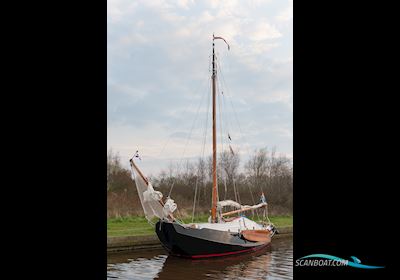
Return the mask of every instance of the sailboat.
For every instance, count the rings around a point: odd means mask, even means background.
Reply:
[[[217,72],[215,50],[215,40],[223,40],[227,45],[229,50],[229,45],[225,39],[213,35],[212,50],[212,152],[212,198],[211,215],[208,222],[184,224],[174,217],[174,212],[177,208],[175,201],[169,197],[163,200],[163,194],[155,190],[148,179],[142,172],[134,161],[135,156],[130,161],[132,178],[135,182],[143,209],[147,219],[158,218],[158,222],[155,225],[155,231],[163,247],[172,255],[195,259],[226,256],[256,251],[266,247],[271,243],[271,239],[277,230],[272,223],[267,223],[260,224],[246,217],[242,213],[268,207],[264,198],[258,205],[244,206],[233,200],[218,201],[217,186],[217,156],[216,101],[216,84]],[[236,210],[223,213],[223,209],[227,206],[234,207]]]

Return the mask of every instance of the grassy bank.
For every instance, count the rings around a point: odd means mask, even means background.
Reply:
[[[154,227],[150,225],[144,217],[138,216],[130,216],[132,217],[111,218],[107,220],[107,233],[108,237],[117,236],[137,236],[150,235],[154,234]],[[293,223],[293,216],[273,216],[269,218],[273,224],[279,228],[280,227],[291,226]],[[208,218],[208,215],[199,215],[193,222],[206,222]],[[188,223],[192,221],[191,217],[183,218],[183,222]]]

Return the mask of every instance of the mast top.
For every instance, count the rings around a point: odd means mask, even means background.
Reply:
[[[213,34],[213,42],[218,39],[219,39],[223,40],[226,44],[228,48],[229,51],[230,49],[230,47],[226,40],[222,37],[216,36]]]

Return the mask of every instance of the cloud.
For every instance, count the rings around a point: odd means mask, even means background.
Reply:
[[[278,38],[282,36],[282,35],[277,29],[277,28],[268,23],[265,19],[264,21],[258,22],[252,26],[251,31],[249,30],[248,35],[249,33],[249,38],[253,41],[263,41],[265,40]]]
[[[289,21],[293,19],[293,0],[289,0],[289,4],[276,16],[276,18],[278,21],[285,22]]]
[[[181,155],[188,135],[193,125],[192,139],[186,151],[188,157],[198,155],[202,147],[203,132],[210,96],[210,62],[212,34],[226,38],[231,47],[229,52],[221,41],[216,41],[219,71],[219,85],[224,88],[227,103],[234,106],[246,137],[232,130],[238,145],[248,145],[254,148],[264,146],[277,146],[279,152],[292,154],[293,67],[292,40],[292,26],[286,23],[292,19],[292,2],[278,0],[228,1],[195,1],[185,0],[177,1],[155,0],[151,1],[109,0],[107,16],[107,63],[108,85],[107,102],[108,124],[108,146],[120,152],[121,156],[128,158],[130,153],[140,147],[144,158],[151,159],[150,171],[155,173],[164,165],[167,158],[176,158]],[[227,105],[227,119],[233,129],[235,116]],[[160,155],[165,143],[168,143],[164,152]]]

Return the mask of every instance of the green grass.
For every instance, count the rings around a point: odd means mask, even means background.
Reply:
[[[130,217],[112,218],[107,220],[107,236],[137,236],[150,235],[154,234],[154,227],[150,225],[144,217],[136,216],[134,217]]]
[[[273,216],[269,217],[271,222],[275,225],[275,226],[280,227],[292,226],[293,224],[293,217],[291,216]]]
[[[107,220],[107,236],[111,237],[114,236],[138,236],[151,235],[155,234],[153,226],[149,224],[145,218],[140,216],[130,216],[132,217],[111,218]],[[279,228],[280,227],[291,226],[293,223],[293,216],[271,216],[270,219],[273,224]],[[206,222],[209,216],[205,214],[196,217],[195,222]],[[187,217],[183,219],[183,223],[189,223],[192,221],[191,217]]]

